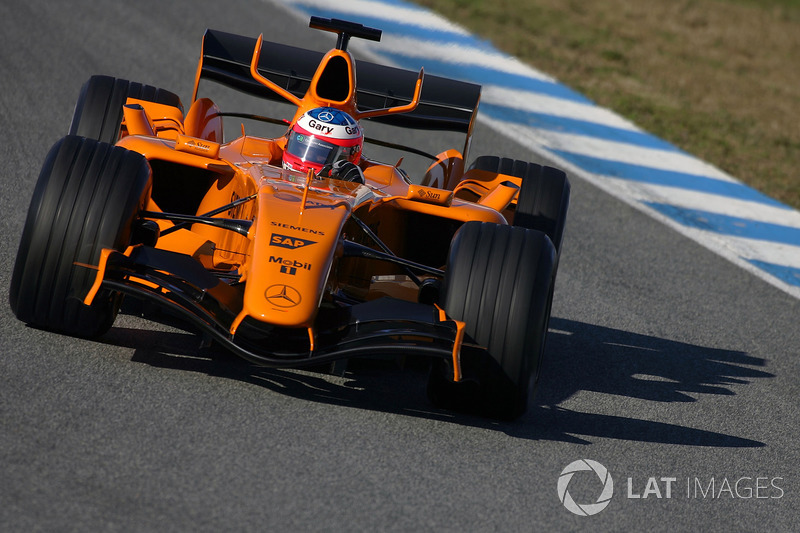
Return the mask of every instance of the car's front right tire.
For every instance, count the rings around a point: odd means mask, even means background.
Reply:
[[[83,137],[67,136],[55,144],[47,156],[34,191],[20,243],[10,286],[10,303],[12,310],[20,320],[37,327],[82,337],[91,337],[104,333],[114,321],[120,302],[120,295],[101,290],[90,307],[82,303],[95,278],[96,270],[102,248],[124,249],[129,243],[135,218],[147,200],[152,182],[150,166],[141,154]]]

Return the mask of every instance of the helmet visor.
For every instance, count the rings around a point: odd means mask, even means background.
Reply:
[[[340,159],[345,159],[352,160],[353,155],[357,152],[357,146],[345,147],[330,143],[320,138],[310,135],[300,133],[292,131],[289,136],[286,151],[304,161],[313,165],[321,165],[330,164]]]

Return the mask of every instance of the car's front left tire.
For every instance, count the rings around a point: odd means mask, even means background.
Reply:
[[[481,346],[483,350],[463,350],[461,364],[464,377],[464,383],[453,382],[451,368],[441,364],[432,369],[428,385],[428,394],[435,405],[451,409],[468,411],[503,419],[514,419],[525,412],[538,380],[549,319],[556,264],[555,249],[548,236],[541,231],[493,223],[467,222],[457,233],[452,241],[440,304],[450,318],[464,322],[467,342]]]

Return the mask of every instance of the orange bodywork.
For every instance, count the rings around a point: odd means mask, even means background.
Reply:
[[[141,217],[157,222],[161,235],[154,248],[191,258],[207,271],[232,281],[225,290],[236,294],[232,320],[223,323],[229,337],[234,339],[245,322],[301,330],[311,353],[320,341],[317,337],[318,316],[322,306],[336,307],[343,297],[366,302],[385,296],[416,302],[420,289],[413,283],[434,274],[412,274],[403,264],[373,260],[369,248],[386,255],[373,241],[377,238],[395,255],[428,266],[431,273],[444,267],[448,241],[463,222],[474,220],[505,224],[513,211],[520,178],[464,169],[465,154],[453,149],[442,152],[423,175],[413,183],[400,168],[363,158],[359,164],[366,183],[348,182],[287,170],[280,165],[286,137],[262,138],[243,134],[227,142],[223,136],[222,115],[215,102],[197,96],[203,65],[202,55],[190,107],[185,116],[179,108],[131,98],[126,102],[118,146],[143,154],[153,168],[153,193]],[[376,109],[360,110],[356,98],[356,64],[347,50],[335,49],[325,54],[302,98],[259,73],[262,39],[257,39],[249,69],[254,80],[296,106],[290,125],[309,109],[325,106],[339,108],[359,120],[411,112],[418,106],[425,75],[420,70],[410,103]],[[452,322],[438,307],[433,322],[453,326],[452,355],[454,379],[460,379],[459,353],[463,340],[463,323]],[[165,296],[172,290],[128,270],[124,282],[148,287]],[[97,267],[97,279],[85,302],[91,302],[112,263],[108,249]],[[346,73],[336,92],[324,86],[332,71]],[[231,219],[238,224],[235,231],[201,219]],[[348,242],[357,244],[360,255],[344,253]],[[190,218],[182,220],[168,214],[177,212]],[[470,123],[465,147],[469,146]]]
[[[452,191],[412,184],[394,167],[374,163],[363,171],[368,184],[363,185],[331,179],[320,179],[276,166],[271,154],[280,152],[274,140],[241,137],[222,146],[214,144],[216,157],[212,158],[182,149],[178,140],[128,135],[118,145],[143,154],[150,160],[166,161],[219,173],[219,177],[202,199],[195,214],[199,215],[235,199],[257,194],[257,199],[226,215],[255,221],[248,236],[244,236],[222,229],[200,224],[174,232],[158,241],[156,247],[192,256],[208,267],[235,271],[247,281],[243,307],[237,323],[246,316],[280,326],[307,327],[312,326],[345,223],[353,212],[363,210],[377,217],[377,211],[397,210],[464,222],[471,220],[505,223],[503,216],[493,208],[455,198]],[[269,296],[270,288],[287,286],[295,298],[281,301]],[[148,210],[161,211],[161,207],[151,198]],[[171,226],[169,222],[160,221],[163,230]]]

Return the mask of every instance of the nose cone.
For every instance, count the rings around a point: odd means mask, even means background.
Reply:
[[[244,296],[244,307],[247,315],[264,322],[285,327],[309,327],[315,319],[331,267],[342,228],[352,208],[353,197],[338,194],[333,191],[309,187],[307,198],[303,202],[304,184],[280,180],[262,180],[258,201],[258,209]],[[314,184],[323,185],[325,180],[314,180]]]

